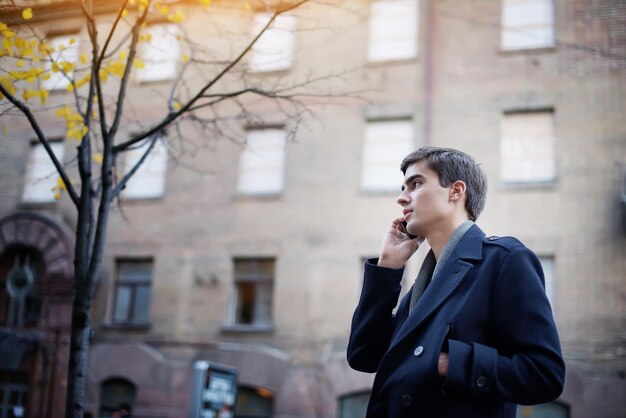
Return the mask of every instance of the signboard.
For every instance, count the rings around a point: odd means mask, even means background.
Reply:
[[[195,361],[194,366],[190,414],[190,418],[234,418],[234,412],[237,390],[237,383],[238,371],[228,366],[204,361]]]

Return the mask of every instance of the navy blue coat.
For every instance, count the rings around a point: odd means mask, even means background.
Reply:
[[[545,293],[543,272],[538,258],[517,239],[509,237],[487,237],[475,224],[467,231],[409,315],[410,291],[400,302],[396,315],[392,314],[400,293],[403,270],[379,267],[373,259],[366,263],[363,290],[353,318],[348,350],[348,363],[356,370],[376,373],[367,413],[367,418],[453,418],[515,418],[517,404],[538,404],[556,399],[562,391],[565,371],[559,340],[551,309]],[[438,377],[438,357],[441,352],[449,353],[449,369],[446,378]]]

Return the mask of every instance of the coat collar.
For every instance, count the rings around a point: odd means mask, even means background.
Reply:
[[[461,283],[463,278],[473,265],[469,260],[480,260],[482,256],[482,245],[485,234],[477,225],[473,225],[463,236],[454,249],[452,253],[421,297],[391,342],[390,350],[397,345],[415,329],[425,322],[430,315],[443,304],[449,296]]]

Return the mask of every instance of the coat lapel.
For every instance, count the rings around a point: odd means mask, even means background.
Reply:
[[[390,350],[397,345],[413,331],[421,325],[435,311],[441,306],[461,283],[473,264],[465,260],[480,260],[482,256],[482,242],[485,234],[474,224],[461,239],[450,256],[420,298],[412,311],[391,342]]]

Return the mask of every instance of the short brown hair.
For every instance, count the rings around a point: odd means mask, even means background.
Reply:
[[[429,167],[437,173],[439,177],[439,182],[442,187],[447,187],[457,180],[463,181],[466,185],[466,197],[465,207],[468,213],[470,220],[475,221],[483,210],[486,202],[487,182],[487,176],[477,162],[469,155],[455,149],[428,146],[424,146],[406,156],[401,163],[401,171],[405,174],[408,167],[415,163],[423,160],[427,161]]]

